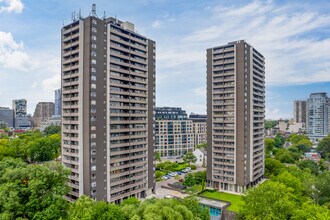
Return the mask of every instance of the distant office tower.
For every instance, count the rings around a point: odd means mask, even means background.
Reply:
[[[263,55],[244,41],[237,41],[226,45],[207,49],[207,141],[208,145],[207,160],[207,173],[208,185],[216,189],[241,192],[248,187],[254,185],[263,178],[264,172],[264,124],[265,102],[265,64]]]
[[[12,102],[12,106],[14,114],[13,116],[14,120],[14,127],[17,128],[25,128],[30,127],[30,120],[28,116],[27,118],[27,101],[24,99],[21,99],[17,100],[13,100]]]
[[[196,146],[196,145],[206,143],[207,141],[206,135],[207,127],[207,116],[205,115],[197,114],[193,114],[193,113],[189,115],[189,119],[192,120],[193,124],[193,134],[194,132],[195,148]]]
[[[53,114],[54,116],[54,103],[52,102],[39,102],[36,106],[35,111],[33,117],[33,126],[36,127],[40,127],[43,120],[52,117]]]
[[[7,107],[0,107],[0,124],[5,124],[6,126],[6,127],[10,128],[14,127],[14,123],[13,110]]]
[[[164,107],[157,107],[156,110],[155,143],[155,149],[160,155],[162,157],[181,156],[185,154],[189,151],[192,152],[194,148],[194,135],[192,127],[193,123],[192,121],[187,119],[187,115],[185,111],[180,108]]]
[[[56,91],[55,89],[55,104],[54,115],[58,116],[61,115],[62,103],[62,96],[61,89],[57,89]]]
[[[306,123],[306,130],[309,135],[316,136],[325,136],[329,133],[328,122],[329,111],[328,104],[329,100],[327,96],[327,93],[312,93],[307,100],[306,107],[307,114]]]
[[[124,199],[133,196],[143,199],[155,189],[154,166],[154,117],[155,93],[155,42],[137,33],[134,29],[134,24],[127,22],[123,22],[112,17],[100,19],[95,15],[95,5],[90,16],[85,18],[78,18],[62,28],[62,153],[62,161],[65,166],[70,168],[69,183],[72,189],[68,196],[68,200],[74,200],[84,194],[96,199],[119,203]]]
[[[296,100],[298,101],[294,101],[294,122],[297,123],[305,123],[306,121],[306,101]]]

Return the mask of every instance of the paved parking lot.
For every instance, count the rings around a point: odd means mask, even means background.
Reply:
[[[179,181],[174,178],[176,177],[170,177],[169,179],[156,182],[156,194],[158,198],[164,198],[164,196],[171,195],[171,196],[182,197],[182,198],[188,195],[184,194],[183,194],[173,190],[162,188],[161,189],[162,184],[163,186],[167,186],[167,184],[172,184],[176,182],[178,182]],[[195,170],[190,171],[193,172],[194,172],[206,170],[206,168],[201,167],[197,167],[197,169]],[[184,179],[186,173],[181,173],[183,174],[179,175],[180,179]]]

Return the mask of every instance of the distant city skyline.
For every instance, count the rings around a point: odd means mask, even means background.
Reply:
[[[59,3],[54,1],[11,0],[0,3],[0,18],[1,22],[0,37],[0,106],[11,107],[11,100],[25,98],[28,102],[27,113],[32,114],[37,103],[41,101],[54,101],[54,90],[60,88],[60,39],[58,34],[63,25],[69,23],[71,12],[81,10],[83,16],[89,16],[92,3],[96,3],[98,16],[102,18],[104,9],[107,15],[133,21],[139,33],[148,36],[157,41],[157,53],[156,106],[166,106],[181,107],[189,112],[206,114],[206,85],[205,72],[206,58],[205,49],[217,45],[221,45],[231,41],[243,39],[250,43],[266,57],[266,118],[293,118],[293,100],[305,100],[310,93],[325,92],[330,93],[330,54],[330,38],[328,34],[330,29],[330,3],[326,0],[303,2],[297,0],[289,1],[222,1],[210,0],[206,1],[136,0],[126,2],[96,0],[83,2],[72,0]],[[245,25],[241,26],[243,20]]]

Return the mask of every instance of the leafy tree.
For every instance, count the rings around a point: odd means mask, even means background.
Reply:
[[[287,171],[284,171],[277,176],[273,176],[272,179],[272,181],[278,182],[284,184],[285,186],[290,188],[294,190],[293,191],[292,193],[296,196],[302,196],[303,190],[303,188],[302,183],[300,179],[296,177],[292,174]]]
[[[317,147],[317,151],[321,153],[322,157],[328,160],[330,160],[330,134],[327,135],[329,136],[324,137],[319,143]]]
[[[2,174],[0,178],[0,219],[17,219],[21,218],[26,219],[58,219],[62,217],[65,217],[68,203],[66,201],[63,196],[67,194],[69,190],[67,183],[67,176],[70,172],[60,164],[54,163],[46,163],[42,165],[28,165],[20,160],[18,159],[9,159],[11,158],[2,160],[0,167],[0,173]],[[19,164],[12,164],[16,162]]]
[[[207,147],[207,143],[203,143],[199,144],[195,147],[200,148],[206,149]]]
[[[275,140],[271,138],[265,138],[264,142],[265,144],[266,154],[270,154],[273,150],[275,147]]]
[[[265,120],[265,129],[270,129],[275,127],[278,123],[278,121],[276,120]]]
[[[285,163],[294,164],[295,162],[295,160],[292,154],[293,153],[286,149],[279,149],[276,153],[276,154],[275,158],[281,162],[281,163]]]
[[[289,219],[292,217],[293,213],[297,208],[297,204],[293,193],[293,189],[286,186],[282,183],[278,182],[268,181],[255,188],[253,188],[247,191],[247,195],[243,197],[243,204],[241,210],[238,215],[238,219],[272,219],[276,220]]]
[[[188,173],[185,177],[183,184],[187,186],[192,186],[196,185],[195,179],[193,174],[192,173]]]
[[[44,132],[46,135],[59,134],[61,133],[61,127],[59,126],[53,125],[51,125],[47,127],[44,131]]]
[[[320,205],[324,205],[325,204],[330,203],[330,172],[328,171],[326,171],[317,177],[319,178],[317,178],[314,186],[316,190],[315,191],[315,198],[316,202]]]
[[[208,209],[201,206],[196,198],[197,197],[195,197],[190,196],[185,198],[180,202],[184,205],[193,213],[193,215],[197,217],[202,220],[205,219],[210,219],[210,214]]]
[[[124,205],[122,209],[126,218],[129,219],[169,219],[177,220],[193,219],[191,220],[198,219],[209,219],[209,215],[202,209],[202,213],[195,215],[193,213],[196,209],[192,211],[187,208],[192,206],[189,205],[194,202],[190,201],[185,201],[184,203],[179,201],[175,199],[149,199],[146,200],[138,206],[130,204],[131,205]],[[200,218],[199,216],[203,217],[205,218]]]
[[[96,201],[91,198],[88,197],[88,196],[82,195],[76,202],[71,204],[68,213],[68,220],[79,220],[77,219],[92,220],[96,219],[105,220],[125,220],[125,218],[120,206],[118,206],[112,203],[107,203],[104,201]]]
[[[195,156],[192,152],[188,152],[184,155],[183,160],[184,162],[189,164],[189,167],[191,163],[195,163],[197,160],[197,158]]]
[[[283,164],[279,161],[275,159],[271,158],[266,158],[265,161],[265,176],[269,178],[270,177],[273,175],[277,176],[278,175],[286,169],[285,165]]]
[[[278,133],[275,137],[274,139],[275,143],[275,147],[280,148],[282,148],[285,142],[285,137],[280,133]]]
[[[312,146],[312,143],[308,137],[304,135],[294,134],[292,134],[288,139],[292,144],[293,145],[297,145],[302,144],[307,146],[310,147]]]
[[[161,159],[160,154],[161,153],[157,152],[156,151],[155,156],[156,161],[161,162]]]
[[[301,170],[308,169],[315,175],[319,174],[318,173],[318,167],[317,163],[311,160],[301,160],[303,161],[299,161],[298,160],[297,165]]]
[[[312,151],[311,150],[311,148],[307,145],[301,143],[297,145],[298,150],[304,153]]]
[[[292,219],[295,220],[308,220],[312,219],[319,220],[326,220],[330,219],[330,212],[328,208],[324,206],[321,206],[317,205],[310,201],[306,201],[308,202],[303,203],[301,208],[300,209],[296,209],[293,213]]]
[[[201,184],[204,182],[205,182],[206,178],[206,171],[197,171],[199,172],[192,173],[188,173],[185,177],[184,183],[183,184],[187,186],[192,186],[196,185]]]
[[[61,142],[61,138],[59,134],[54,134],[47,137],[45,137],[38,139],[34,141],[29,143],[30,157],[32,162],[38,162],[49,161],[59,156],[60,154]]]

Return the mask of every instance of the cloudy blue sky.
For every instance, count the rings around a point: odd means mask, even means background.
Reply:
[[[0,0],[0,106],[11,106],[11,99],[24,98],[28,100],[28,112],[33,113],[37,101],[54,101],[54,89],[60,88],[60,30],[62,25],[70,22],[72,12],[81,9],[83,16],[88,16],[92,3],[97,3],[97,14],[102,18],[104,10],[108,16],[117,16],[118,19],[135,23],[138,32],[149,37],[157,42],[157,106],[181,106],[189,112],[202,113],[206,112],[206,72],[206,48],[217,46],[236,40],[244,39],[262,53],[266,58],[266,118],[291,118],[293,99],[304,99],[312,92],[330,92],[330,1],[324,0],[304,1],[300,0],[282,1],[180,0],[93,0]]]

